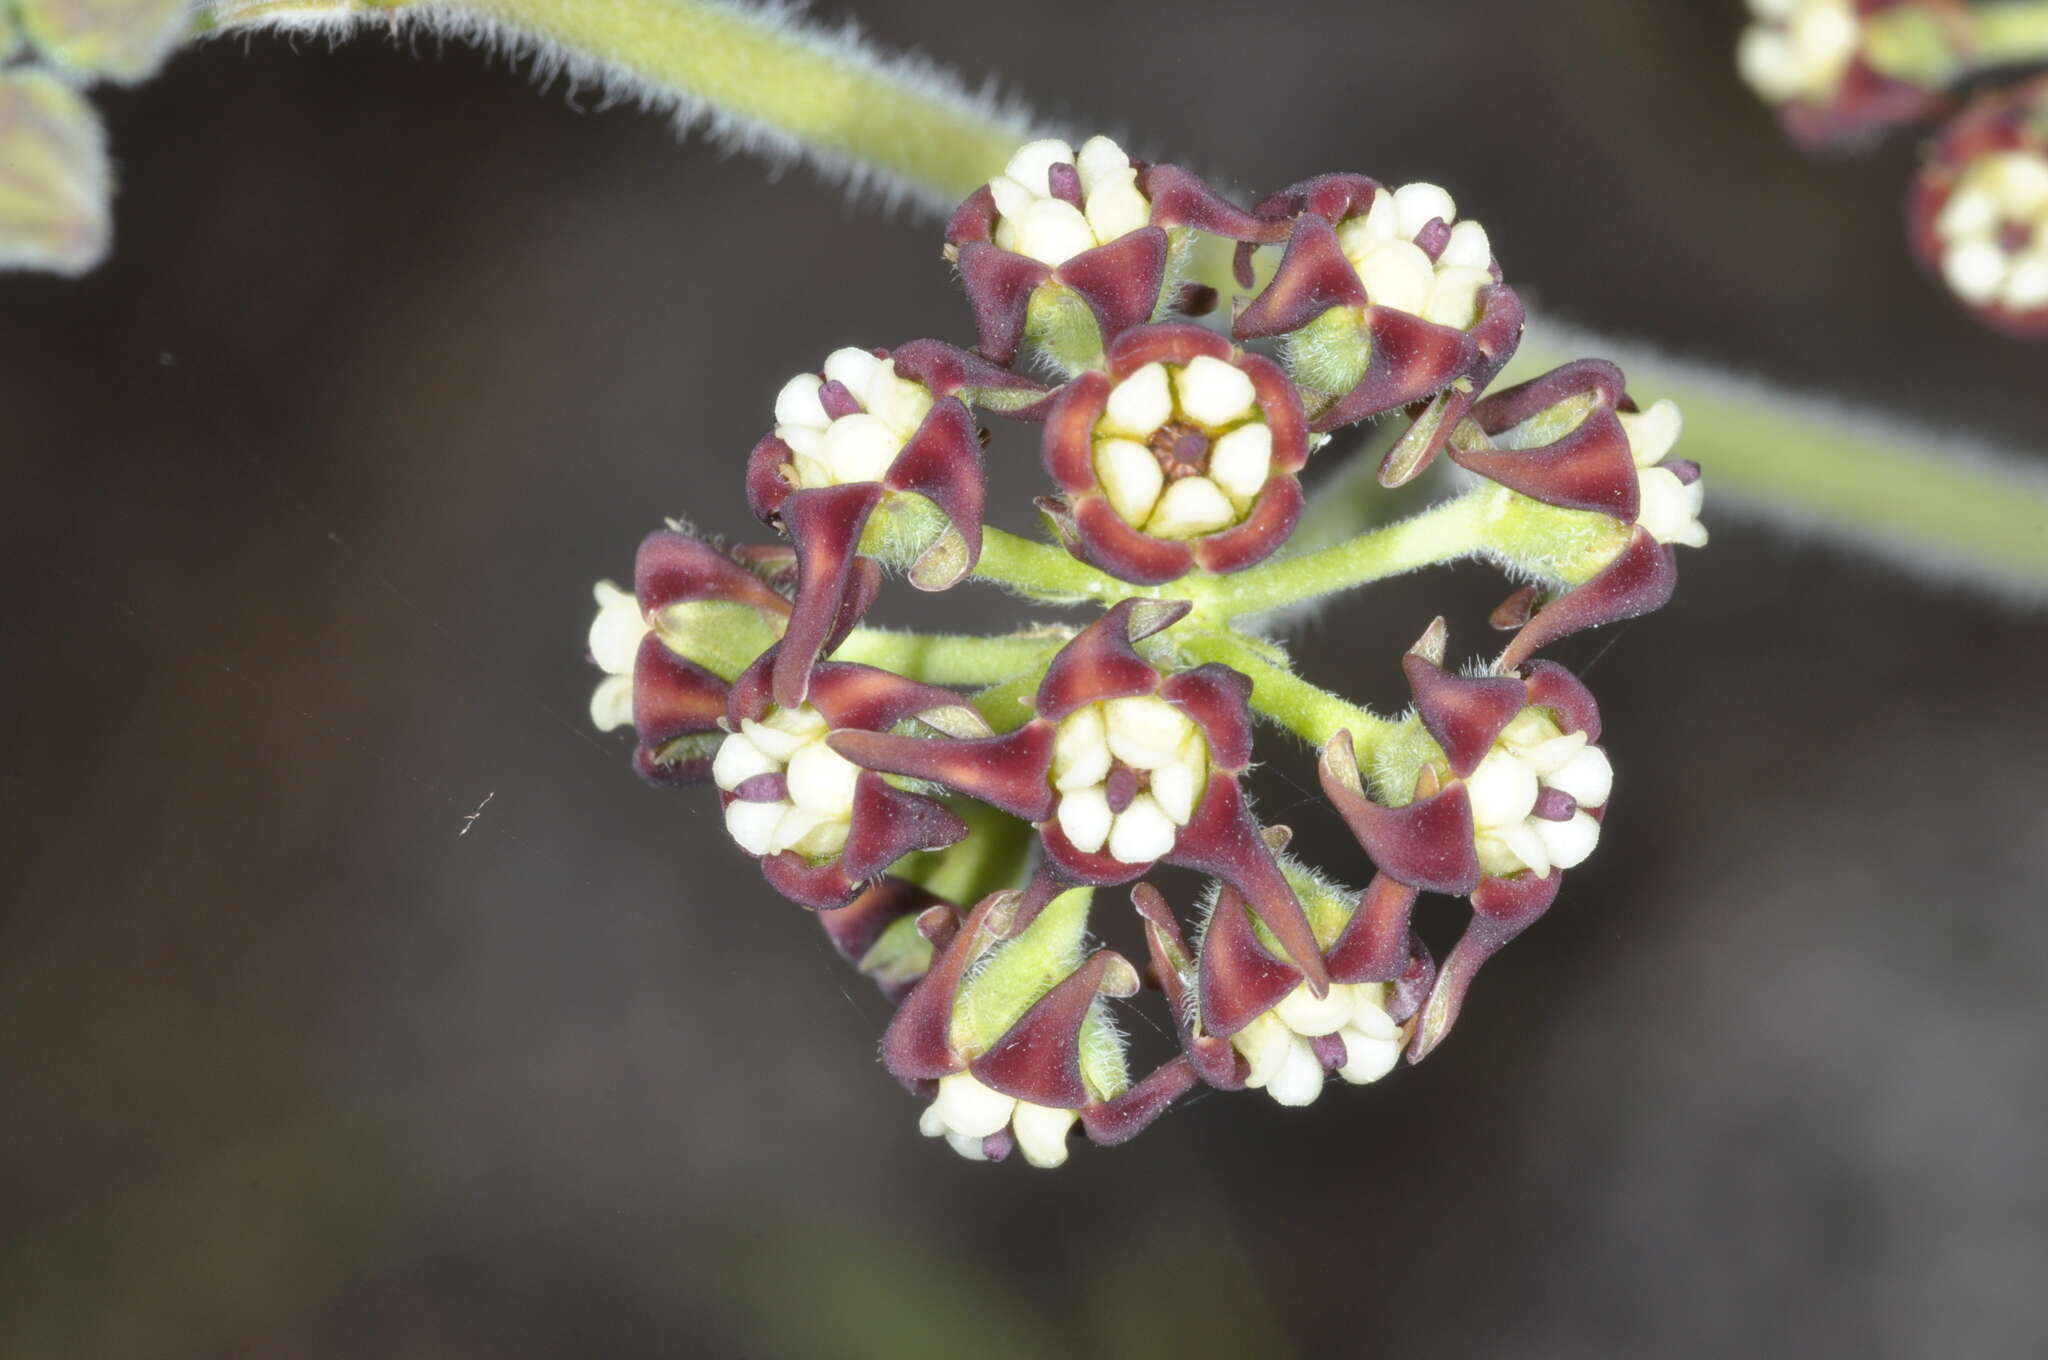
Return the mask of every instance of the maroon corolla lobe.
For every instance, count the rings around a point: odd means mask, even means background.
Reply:
[[[1541,649],[1562,638],[1595,627],[1644,615],[1663,607],[1674,593],[1677,579],[1676,553],[1638,524],[1617,559],[1595,576],[1543,605],[1517,633],[1499,659],[1499,669],[1510,670],[1520,667]]]

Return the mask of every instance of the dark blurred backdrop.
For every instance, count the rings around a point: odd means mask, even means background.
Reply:
[[[930,226],[851,205],[801,171],[771,179],[628,108],[596,113],[467,50],[267,41],[188,51],[147,88],[102,97],[122,171],[117,256],[87,281],[0,280],[10,735],[0,772],[9,879],[0,944],[0,1353],[10,1356],[1728,1355],[2037,1356],[2048,1344],[2047,1014],[2045,622],[1718,517],[1663,616],[1564,649],[1593,668],[1622,782],[1606,843],[1547,921],[1489,969],[1453,1042],[1426,1066],[1292,1112],[1253,1096],[1193,1101],[1125,1150],[1080,1150],[1060,1174],[968,1165],[914,1132],[916,1109],[873,1060],[886,1010],[717,834],[709,798],[647,791],[586,721],[588,592],[664,514],[748,530],[736,468],[781,380],[838,344],[969,333]],[[873,0],[858,11],[883,42],[1014,83],[1045,108],[1272,186],[1331,167],[1447,184],[1550,314],[2041,453],[2043,353],[1980,332],[1911,268],[1898,220],[1911,147],[1834,164],[1799,158],[1731,73],[1739,5],[1644,0],[962,5]],[[1381,591],[1304,634],[1305,669],[1391,700],[1396,652],[1440,608],[1476,627],[1496,579],[1469,568]],[[1295,757],[1263,803],[1326,856],[1346,847]],[[1037,482],[1020,445],[1005,482],[1020,497]]]

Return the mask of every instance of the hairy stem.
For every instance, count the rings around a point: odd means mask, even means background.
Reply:
[[[943,75],[786,16],[705,0],[442,0],[415,4],[333,0],[213,0],[202,17],[215,31],[387,29],[400,24],[533,52],[541,64],[673,110],[686,122],[705,117],[743,146],[780,158],[806,149],[827,174],[886,183],[914,201],[939,209],[999,170],[1016,144],[1043,129],[1028,118],[994,109]],[[1645,398],[1670,397],[1687,413],[1688,437],[1680,452],[1706,464],[1714,506],[1743,507],[1834,540],[1886,550],[1892,561],[2032,600],[2048,597],[2048,480],[2013,455],[1985,450],[1950,451],[1959,441],[1745,382],[1708,368],[1658,359],[1533,319],[1515,372],[1524,375],[1587,351],[1615,355]],[[998,537],[982,574],[1040,598],[1109,600],[1139,593],[1078,564],[1054,566],[1057,549]],[[2041,59],[2048,44],[2048,3],[1977,5],[1969,13],[1980,53],[2003,62]],[[1208,278],[1226,251],[1202,251],[1194,273]],[[1336,521],[1319,507],[1319,528]]]
[[[1198,603],[1211,616],[1230,618],[1298,604],[1322,596],[1470,555],[1485,545],[1486,491],[1482,489],[1448,500],[1417,515],[1315,551],[1271,561],[1236,574],[1187,584],[1199,586]]]
[[[1252,710],[1318,748],[1340,731],[1351,731],[1362,760],[1394,725],[1386,720],[1295,675],[1285,652],[1274,644],[1229,631],[1190,628],[1172,642],[1183,655],[1196,662],[1220,662],[1246,675],[1253,683]]]
[[[924,683],[952,686],[987,686],[1027,673],[1042,672],[1053,651],[1072,635],[1068,629],[1037,629],[1005,636],[915,633],[875,628],[856,628],[833,654],[833,660],[871,665]]]
[[[669,108],[684,122],[708,121],[715,135],[783,160],[804,153],[825,173],[944,207],[984,181],[1033,130],[1027,117],[918,60],[882,55],[849,30],[831,30],[782,8],[703,0],[254,0],[216,0],[202,7],[202,22],[221,34],[261,29],[394,31],[406,25],[535,54],[538,68],[601,83],[607,90]]]

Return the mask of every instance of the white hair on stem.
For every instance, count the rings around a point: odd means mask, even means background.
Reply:
[[[933,215],[947,212],[976,185],[1001,168],[1010,149],[1049,131],[1020,98],[1002,91],[993,77],[974,87],[921,53],[885,53],[870,42],[853,19],[823,24],[792,0],[745,4],[724,0],[649,0],[629,6],[556,0],[500,0],[487,6],[443,0],[381,8],[358,0],[212,0],[200,7],[213,38],[267,32],[324,37],[334,44],[359,35],[384,35],[413,44],[422,36],[465,43],[524,67],[543,91],[562,80],[571,96],[597,90],[599,109],[628,104],[668,116],[680,136],[699,131],[727,152],[741,152],[766,160],[773,175],[798,162],[857,197]],[[605,23],[623,10],[726,29],[722,38],[775,51],[784,59],[821,61],[834,77],[893,103],[890,116],[929,115],[930,147],[950,142],[957,159],[973,159],[950,174],[921,173],[877,158],[873,151],[906,150],[899,145],[833,145],[831,130],[793,126],[738,99],[718,97],[655,66],[681,57],[680,44],[640,44],[607,51]],[[802,95],[788,105],[801,114]]]

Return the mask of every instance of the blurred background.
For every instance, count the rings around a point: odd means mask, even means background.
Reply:
[[[709,796],[647,790],[585,718],[591,581],[627,575],[636,539],[668,514],[751,533],[737,472],[781,381],[839,344],[972,335],[931,227],[672,135],[658,119],[534,89],[472,49],[262,41],[189,50],[148,87],[102,96],[122,177],[115,259],[84,282],[0,278],[9,738],[0,778],[8,867],[0,950],[0,1355],[34,1356],[982,1356],[1803,1354],[2021,1356],[2048,1348],[2048,1009],[2046,620],[1720,516],[1666,613],[1562,648],[1600,693],[1621,785],[1604,845],[1547,920],[1489,968],[1454,1039],[1430,1063],[1297,1112],[1256,1097],[1194,1099],[1126,1149],[1080,1149],[1061,1173],[970,1165],[915,1132],[916,1108],[874,1058],[887,1009],[719,835]],[[1268,188],[1329,168],[1449,186],[1544,313],[2043,455],[2042,353],[1980,331],[1912,268],[1899,223],[1911,138],[1863,161],[1811,162],[1792,151],[1731,69],[1738,4],[1611,0],[981,6],[869,0],[856,11],[882,42],[1027,91],[1039,107]],[[1499,579],[1468,567],[1372,592],[1301,634],[1307,673],[1391,704],[1398,651],[1440,610],[1475,647]],[[1261,807],[1356,882],[1365,875],[1300,753],[1276,738]],[[896,594],[885,619],[959,622],[996,599]],[[995,459],[1012,520],[1039,482],[1027,441]]]

